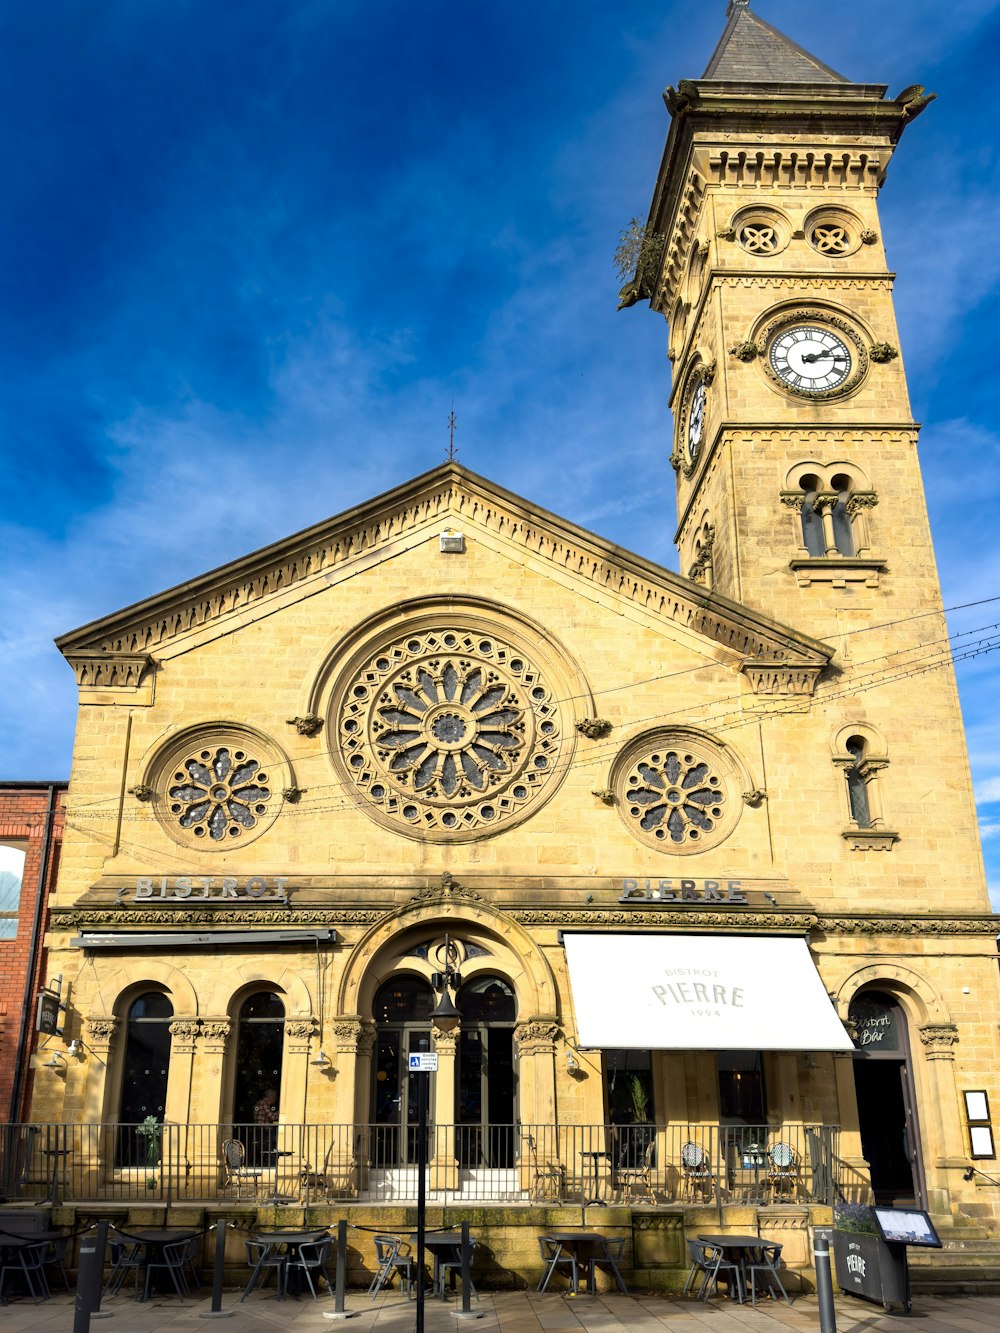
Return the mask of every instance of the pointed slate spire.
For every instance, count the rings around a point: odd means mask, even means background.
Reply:
[[[729,0],[727,26],[703,76],[704,80],[761,83],[845,83],[850,82],[749,10],[749,0]]]

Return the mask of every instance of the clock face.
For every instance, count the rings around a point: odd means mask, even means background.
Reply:
[[[783,384],[801,393],[819,393],[835,389],[846,381],[851,373],[852,359],[848,346],[842,339],[828,329],[817,325],[795,325],[784,330],[772,342],[768,355],[771,368]]]
[[[689,456],[692,462],[696,460],[702,441],[703,436],[706,405],[706,391],[704,382],[699,379],[690,400],[687,429],[687,444]]]

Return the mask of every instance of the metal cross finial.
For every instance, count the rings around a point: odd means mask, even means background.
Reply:
[[[456,458],[456,452],[454,438],[457,423],[454,411],[454,407],[452,403],[452,409],[450,412],[448,421],[449,427],[449,441],[447,455],[447,461],[454,461]]]

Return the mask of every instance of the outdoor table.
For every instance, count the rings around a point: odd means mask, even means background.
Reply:
[[[61,1148],[45,1148],[41,1150],[42,1155],[52,1159],[52,1173],[48,1197],[44,1202],[48,1204],[56,1205],[60,1202],[59,1195],[59,1176],[62,1172],[63,1194],[65,1194],[65,1176],[67,1160],[72,1150],[68,1147]]]
[[[265,1149],[265,1156],[271,1159],[270,1165],[266,1162],[262,1164],[265,1170],[274,1169],[272,1193],[261,1201],[266,1206],[279,1206],[288,1201],[299,1198],[300,1192],[297,1188],[292,1195],[282,1195],[279,1189],[279,1180],[283,1158],[293,1157],[295,1154],[290,1150],[282,1150],[275,1148]]]
[[[433,1282],[436,1291],[438,1283],[440,1262],[460,1260],[461,1248],[461,1232],[449,1231],[424,1232],[424,1247],[432,1253],[434,1261]],[[416,1245],[418,1241],[418,1233],[414,1232],[409,1235],[410,1243]],[[423,1281],[422,1274],[417,1274],[417,1282]],[[441,1300],[446,1299],[446,1295],[442,1292]]]
[[[301,1245],[314,1243],[330,1238],[329,1228],[319,1227],[310,1229],[296,1228],[288,1228],[254,1232],[250,1238],[254,1241],[266,1245],[267,1249],[262,1255],[251,1277],[251,1284],[257,1270],[266,1259],[272,1255],[277,1247],[284,1246],[290,1258],[295,1258]]]
[[[193,1228],[163,1227],[119,1232],[123,1239],[137,1242],[143,1246],[145,1274],[143,1288],[142,1301],[149,1301],[151,1293],[151,1275],[149,1267],[150,1262],[160,1262],[165,1246],[193,1239],[200,1232]]]
[[[571,1281],[571,1290],[574,1295],[578,1294],[579,1282],[580,1249],[586,1246],[594,1248],[600,1247],[603,1251],[606,1244],[606,1238],[603,1234],[580,1231],[561,1231],[548,1233],[542,1237],[544,1241],[555,1244],[556,1248],[545,1272],[536,1290],[544,1291],[561,1255],[565,1253],[570,1257],[572,1274]]]
[[[588,1168],[587,1159],[590,1158],[590,1170],[593,1176],[593,1197],[587,1200],[585,1206],[607,1206],[606,1202],[601,1198],[600,1159],[610,1157],[606,1150],[587,1150],[581,1151],[580,1155],[583,1160],[583,1178],[582,1185],[585,1193]]]
[[[758,1236],[740,1235],[709,1235],[699,1234],[697,1238],[700,1242],[711,1245],[722,1250],[726,1258],[739,1265],[744,1295],[742,1299],[738,1290],[736,1294],[736,1300],[744,1299],[747,1288],[746,1274],[747,1266],[761,1249],[765,1242]]]

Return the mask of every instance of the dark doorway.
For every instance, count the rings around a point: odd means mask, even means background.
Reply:
[[[273,1164],[276,1141],[284,1039],[285,1008],[280,996],[272,992],[258,992],[248,996],[238,1013],[233,1108],[233,1135],[245,1145],[249,1162],[258,1165]]]
[[[859,1055],[853,1062],[863,1156],[868,1161],[876,1204],[924,1207],[918,1129],[910,1070],[907,1032],[904,1014],[892,997],[879,992],[861,992],[850,1005],[850,1017],[856,1029]]]
[[[147,1167],[153,1173],[160,1160],[161,1140],[166,1101],[171,1042],[170,1025],[175,1015],[169,997],[159,992],[149,992],[136,998],[128,1011],[116,1147],[116,1165],[122,1167]]]
[[[434,997],[430,986],[424,979],[403,974],[385,983],[376,994],[373,1009],[377,1030],[373,1067],[371,1163],[377,1167],[394,1167],[416,1162],[418,1154],[418,1089],[421,1078],[428,1081],[428,1108],[434,1105],[434,1075],[409,1072],[409,1055],[431,1050],[431,1012],[434,1006]]]
[[[456,1121],[459,1136],[458,1155],[461,1166],[511,1167],[514,1162],[514,1129],[516,1094],[516,1072],[513,1043],[513,1027],[516,1016],[516,999],[509,985],[497,976],[480,976],[461,987],[457,1000],[461,1021],[456,1088]]]

